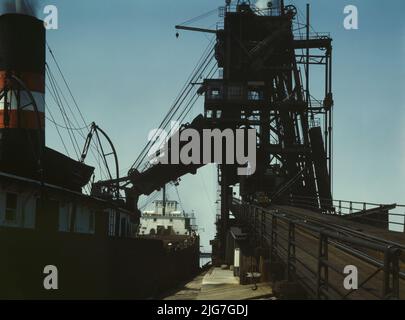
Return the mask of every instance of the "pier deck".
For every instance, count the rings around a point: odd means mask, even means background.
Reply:
[[[232,270],[223,270],[219,268],[211,268],[210,270],[199,275],[179,289],[164,298],[164,300],[244,300],[269,298],[273,296],[273,291],[269,283],[261,283],[257,285],[257,289],[255,291],[253,285],[239,285],[239,277],[234,277]]]

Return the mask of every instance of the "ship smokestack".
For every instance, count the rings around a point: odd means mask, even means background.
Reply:
[[[36,16],[37,2],[38,1],[32,0],[0,0],[0,14],[15,13]]]
[[[0,15],[0,141],[0,169],[4,170],[8,168],[15,173],[16,168],[35,171],[45,140],[45,59],[46,53],[45,49],[46,39],[44,22],[34,17],[24,14],[11,13]],[[24,12],[24,1],[15,1],[15,9]]]
[[[23,0],[15,0],[16,13],[22,14],[24,13],[23,10]]]

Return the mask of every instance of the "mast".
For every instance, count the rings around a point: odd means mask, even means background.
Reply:
[[[164,185],[162,190],[163,190],[163,215],[164,217],[166,214],[166,185]]]

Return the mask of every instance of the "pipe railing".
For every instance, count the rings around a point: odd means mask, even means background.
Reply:
[[[359,298],[400,299],[400,286],[404,285],[405,273],[401,272],[399,259],[402,246],[390,243],[373,238],[368,239],[355,233],[348,233],[345,229],[335,225],[320,224],[306,218],[301,219],[287,211],[263,208],[233,199],[231,207],[232,212],[236,218],[247,230],[258,246],[269,248],[271,262],[282,262],[285,266],[287,280],[295,280],[301,283],[313,298],[340,299]],[[358,266],[360,271],[359,288],[355,290],[346,290],[343,285],[345,277],[343,261],[348,264]]]
[[[383,226],[387,225],[393,231],[404,232],[405,220],[405,205],[391,204],[382,204],[361,202],[344,200],[333,200],[320,198],[319,200],[315,198],[295,195],[290,195],[288,199],[288,204],[292,206],[305,208],[332,215],[337,215],[349,218],[358,218],[371,224]],[[381,218],[385,216],[387,220],[377,219],[374,217],[378,214]],[[327,206],[328,203],[332,203],[332,206]]]

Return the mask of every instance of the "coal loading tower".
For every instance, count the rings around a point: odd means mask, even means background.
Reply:
[[[332,109],[333,105],[332,90],[332,41],[328,34],[311,33],[309,17],[309,5],[305,24],[297,23],[298,13],[297,8],[291,5],[285,6],[282,0],[279,6],[260,10],[253,6],[247,1],[239,1],[236,6],[227,5],[224,9],[224,28],[217,31],[216,59],[219,67],[223,69],[223,79],[208,79],[204,81],[205,99],[205,118],[212,124],[233,129],[244,128],[255,128],[257,133],[257,167],[254,175],[241,177],[237,175],[236,168],[228,165],[220,166],[219,183],[221,187],[221,216],[218,222],[218,233],[222,239],[219,243],[224,243],[229,225],[229,204],[233,195],[232,186],[240,182],[240,195],[243,201],[264,205],[289,203],[297,198],[323,210],[330,210],[332,201]],[[325,76],[324,95],[319,101],[311,95],[310,84],[310,75],[312,66],[322,67]]]

